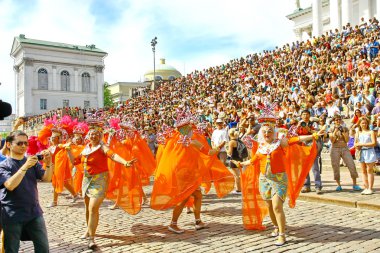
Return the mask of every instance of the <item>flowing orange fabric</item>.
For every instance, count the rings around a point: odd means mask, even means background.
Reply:
[[[63,191],[64,185],[67,181],[71,181],[71,164],[68,157],[67,152],[65,149],[56,147],[58,148],[55,149],[59,149],[56,153],[54,160],[54,171],[52,179],[52,182],[55,192],[60,193]]]
[[[135,144],[135,139],[128,138],[121,142],[114,138],[113,137],[110,143],[110,148],[117,154],[127,161],[137,157],[138,161],[132,167],[126,168],[120,164],[109,159],[109,163],[110,180],[107,194],[107,198],[115,201],[117,205],[128,213],[133,215],[139,213],[141,208],[143,192],[142,187],[142,177],[149,178],[149,171],[155,170],[151,163],[153,159],[148,157],[151,153],[150,149],[146,155],[147,159],[145,163],[144,157],[145,158],[144,154],[139,154],[141,150],[145,151],[142,147],[142,143]]]
[[[205,168],[202,172],[202,185],[205,189],[205,193],[207,194],[211,188],[212,183],[213,183],[217,196],[220,198],[224,197],[234,189],[235,179],[233,175],[226,167],[218,158],[217,155],[210,156],[205,154],[210,150],[209,145],[205,136],[201,134],[194,133],[194,139],[198,140],[203,144],[203,148],[207,152],[200,152],[200,156],[201,160],[200,161],[204,163],[204,168]]]
[[[184,201],[197,189],[198,189],[203,181],[209,186],[213,180],[218,196],[223,196],[233,189],[233,176],[223,164],[219,163],[215,156],[211,157],[201,153],[197,148],[191,145],[186,146],[179,142],[181,135],[177,130],[171,138],[167,140],[167,144],[163,149],[157,166],[151,199],[151,208],[157,210],[163,210],[174,206]],[[200,138],[200,135],[194,134],[193,138],[203,143],[207,140]]]
[[[73,177],[73,186],[75,194],[76,194],[81,191],[83,178],[84,173],[84,169],[82,163],[78,163],[80,164],[75,165],[76,169],[76,172],[74,176]],[[83,145],[71,145],[71,151],[74,157],[78,157],[83,150],[85,146]]]
[[[317,154],[317,148],[316,143],[314,140],[312,146],[303,146],[296,144],[291,145],[292,138],[291,138],[287,154],[287,159],[291,163],[286,167],[286,171],[288,178],[288,187],[289,207],[294,208],[296,201],[303,186],[306,178],[313,164]]]
[[[156,168],[156,162],[154,157],[147,143],[144,139],[142,139],[138,133],[135,133],[135,136],[133,140],[132,153],[133,158],[137,158],[137,162],[135,164],[136,168],[137,167],[140,174],[140,177],[142,185],[149,185],[150,183],[150,176],[152,175]]]
[[[157,210],[163,210],[174,206],[188,198],[201,184],[202,180],[202,163],[199,163],[199,151],[191,145],[187,146],[176,142],[180,139],[180,132],[175,132],[172,137],[168,140],[163,152],[156,171],[152,194],[151,197],[151,208]]]
[[[241,176],[242,180],[243,205],[242,210],[244,228],[248,230],[262,230],[266,227],[261,223],[267,214],[268,216],[268,210],[265,202],[261,197],[259,190],[259,185],[260,165],[256,155],[253,155],[250,166],[248,166]],[[302,146],[296,143],[300,139],[297,137],[289,138],[289,146],[285,148],[286,163],[284,164],[288,179],[288,185],[289,207],[294,208],[296,200],[302,187],[306,177],[311,168],[317,153],[317,149],[314,141],[312,146]]]

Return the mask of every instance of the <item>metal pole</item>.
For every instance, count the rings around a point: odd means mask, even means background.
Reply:
[[[154,69],[153,78],[152,85],[152,89],[155,90],[155,47],[157,44],[157,37],[154,37],[151,42],[152,49],[153,53],[153,59]]]

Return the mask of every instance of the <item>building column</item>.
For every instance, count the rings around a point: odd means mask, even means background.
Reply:
[[[95,77],[96,82],[95,82],[97,93],[97,108],[103,108],[104,106],[104,87],[103,89],[104,83],[104,76],[103,72],[104,66],[97,65],[98,66],[95,66],[96,79]]]
[[[36,110],[35,105],[40,101],[34,101],[34,95],[32,94],[33,84],[33,75],[34,67],[33,60],[31,59],[24,58],[24,77],[23,75],[24,83],[24,98],[26,98],[23,105],[19,105],[24,107],[24,114],[27,116],[32,115],[34,114]],[[22,109],[21,112],[22,114]]]
[[[357,20],[358,24],[361,24],[360,19],[363,17],[366,22],[371,18],[370,15],[370,5],[369,0],[360,0],[359,3],[359,20]]]
[[[300,28],[296,29],[293,30],[296,37],[296,40],[300,42],[302,41],[302,29]]]
[[[330,0],[330,29],[334,31],[336,29],[341,30],[340,14],[339,9],[339,0]]]
[[[379,21],[380,17],[380,0],[377,0],[376,3],[376,14],[375,16]]]
[[[320,0],[313,0],[312,3],[312,22],[313,30],[312,35],[318,37],[316,36],[320,36],[322,33],[323,28],[322,19],[322,1]]]
[[[296,11],[300,10],[301,6],[300,5],[300,0],[295,0],[294,3],[295,3]]]
[[[80,92],[81,90],[79,81],[78,70],[77,68],[74,68],[74,91],[76,92]]]
[[[348,22],[349,23],[352,23],[352,12],[353,14],[352,0],[342,0],[341,5],[342,3],[342,8],[341,6],[342,12],[342,26],[346,26]]]
[[[52,90],[60,90],[58,86],[57,79],[57,68],[56,66],[52,66]]]

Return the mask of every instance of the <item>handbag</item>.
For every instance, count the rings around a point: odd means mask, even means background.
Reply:
[[[355,159],[359,161],[360,159],[362,150],[360,149],[359,151],[358,148],[355,152]]]

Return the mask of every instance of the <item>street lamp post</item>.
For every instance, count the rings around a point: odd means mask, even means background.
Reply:
[[[155,88],[155,47],[157,43],[157,37],[154,37],[151,42],[152,49],[153,53],[153,57],[154,71],[153,75],[152,90],[156,89]]]

